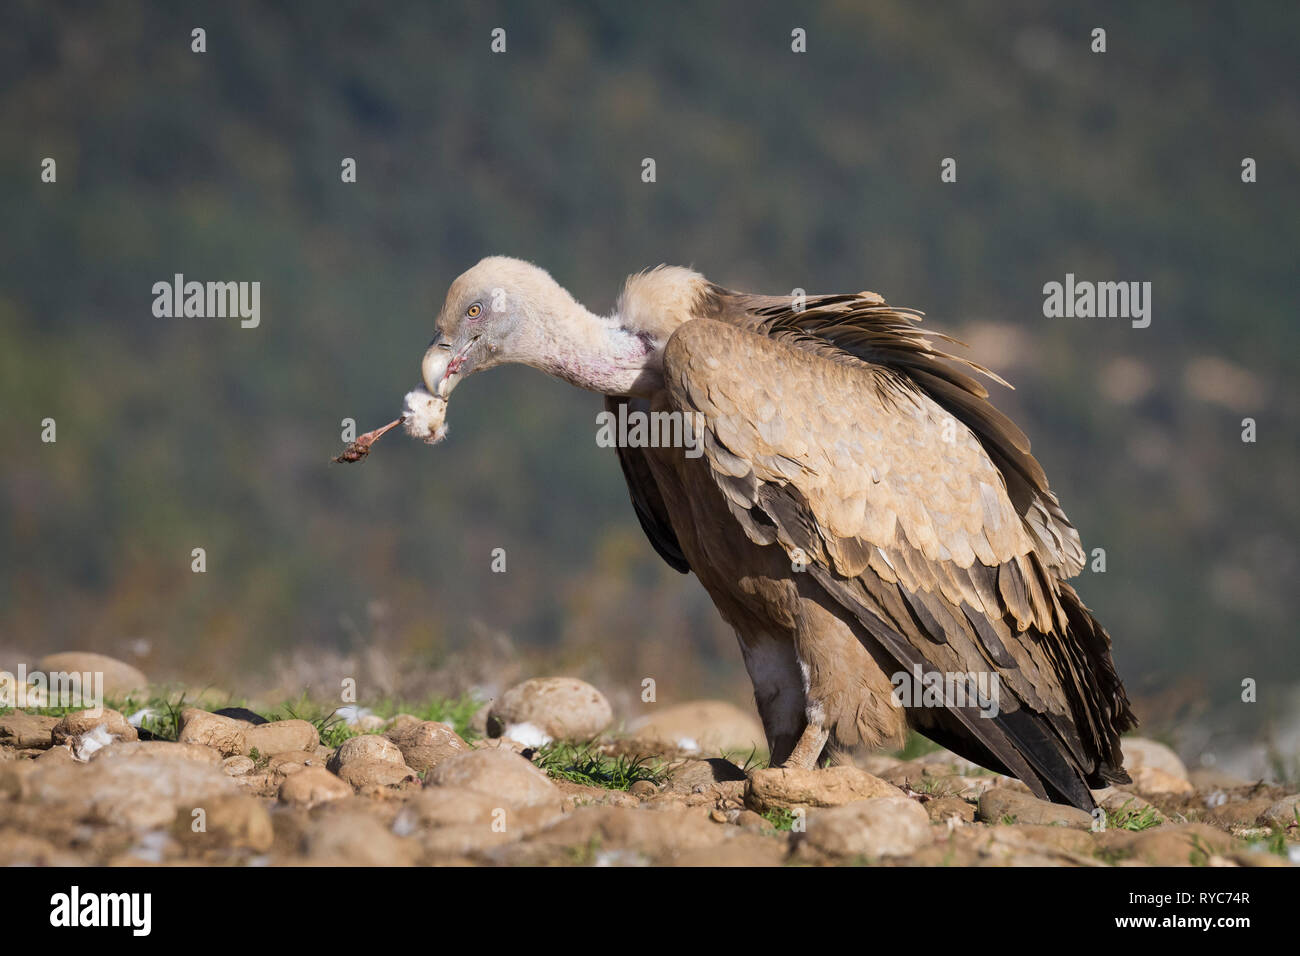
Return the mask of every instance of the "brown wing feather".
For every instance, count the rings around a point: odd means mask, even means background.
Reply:
[[[797,312],[792,297],[747,295],[712,285],[700,307],[701,317],[712,318],[771,337],[838,362],[860,361],[895,372],[898,382],[921,390],[976,434],[1003,476],[1011,502],[1032,531],[1041,559],[1063,577],[1072,577],[1084,568],[1085,558],[1078,535],[1051,492],[1044,471],[1030,451],[1030,441],[1016,425],[988,401],[988,390],[963,367],[1006,386],[1002,379],[981,365],[936,349],[932,340],[961,345],[943,333],[924,333],[917,326],[922,314],[913,310],[891,308],[876,292],[809,296]]]

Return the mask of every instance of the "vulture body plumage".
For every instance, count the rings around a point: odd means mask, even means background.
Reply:
[[[900,745],[908,726],[981,766],[1018,777],[1038,796],[1092,810],[1091,790],[1127,780],[1118,737],[1136,723],[1111,658],[1109,637],[1066,581],[1084,567],[1084,551],[1021,430],[989,402],[986,388],[971,374],[996,375],[934,347],[948,337],[921,333],[918,314],[891,308],[874,292],[790,297],[740,294],[721,288],[691,270],[665,266],[630,277],[611,317],[593,316],[541,269],[518,260],[493,256],[454,281],[423,364],[424,388],[407,398],[407,431],[428,441],[442,437],[445,400],[462,376],[506,362],[525,363],[605,396],[610,411],[680,413],[694,448],[620,446],[617,452],[638,519],[655,550],[678,572],[694,572],[738,637],[774,763],[810,768],[840,747]]]

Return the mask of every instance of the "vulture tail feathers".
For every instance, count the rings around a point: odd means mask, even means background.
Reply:
[[[917,724],[918,731],[939,745],[990,770],[1019,778],[1041,799],[1069,804],[1089,812],[1096,808],[1089,785],[1074,763],[1065,756],[1061,743],[1050,734],[1044,733],[1036,715],[1023,709],[988,719],[975,716],[977,722],[999,724],[998,728],[1026,757],[1034,772],[1027,776],[1007,766],[981,739],[962,732],[946,714],[931,714],[933,721],[928,725]]]
[[[1090,813],[1095,807],[1088,782],[1062,743],[1042,716],[1025,709],[1019,709],[1001,714],[993,720],[1014,742],[1039,773],[1041,785],[1046,789],[1045,798],[1057,802],[1065,802]]]
[[[1113,663],[1110,636],[1086,607],[1070,585],[1060,582],[1059,589],[1061,602],[1069,623],[1069,631],[1086,654],[1086,672],[1090,675],[1103,721],[1102,751],[1091,783],[1097,787],[1119,783],[1128,783],[1132,780],[1124,768],[1124,760],[1119,738],[1121,734],[1137,726],[1138,722]]]
[[[976,706],[959,706],[950,701],[942,708],[909,708],[909,716],[921,732],[966,758],[1020,778],[1038,798],[1071,804],[1090,813],[1095,807],[1085,775],[1056,735],[1050,721],[1028,709],[1003,710],[995,717],[984,717]],[[887,623],[875,608],[860,582],[843,579],[814,564],[809,570],[821,586],[853,615],[871,638],[885,657],[892,668],[910,673],[918,666],[924,671],[933,670],[918,648]]]

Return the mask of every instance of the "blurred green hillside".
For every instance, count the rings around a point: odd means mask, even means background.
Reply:
[[[451,407],[451,439],[432,450],[393,435],[362,466],[332,466],[346,416],[364,430],[392,419],[411,386],[447,283],[483,255],[502,253],[538,261],[594,310],[611,308],[623,275],[662,262],[692,265],[723,285],[761,292],[875,290],[971,343],[975,357],[1016,384],[998,403],[1024,426],[1088,549],[1105,548],[1108,571],[1075,582],[1115,638],[1115,656],[1151,729],[1195,747],[1286,732],[1284,696],[1300,685],[1293,598],[1298,577],[1296,275],[1300,141],[1294,68],[1300,11],[1294,4],[1087,4],[1072,12],[1033,3],[867,4],[518,4],[6,3],[0,10],[0,568],[0,661],[70,646],[143,657],[149,673],[240,685],[290,657],[356,653],[375,641],[406,671],[437,667],[501,632],[540,670],[577,672],[629,688],[654,675],[661,699],[749,694],[738,652],[697,583],[663,567],[637,528],[614,456],[593,443],[599,400],[527,370],[505,369],[467,381]],[[261,281],[262,325],[242,330],[236,320],[154,318],[151,287],[177,273],[191,279]],[[1153,282],[1153,323],[1042,317],[1042,286],[1065,277]],[[1259,704],[1238,702],[1245,677],[1260,681]],[[958,182],[940,183],[942,158],[958,159]],[[1107,53],[1088,51],[1094,26],[1107,28]],[[42,158],[57,159],[58,183],[40,182]],[[357,159],[358,183],[340,182],[342,158]],[[808,53],[791,53],[792,28],[807,29]],[[495,547],[507,549],[508,573],[489,573]],[[1241,442],[1242,418],[1257,419],[1259,442]],[[1258,161],[1258,183],[1240,181],[1244,156]],[[193,27],[207,29],[207,53],[190,52]],[[489,52],[494,27],[506,29],[507,53]],[[44,418],[57,419],[57,443],[39,441]],[[656,159],[657,183],[641,182],[642,158]],[[207,549],[207,573],[190,572],[195,547]]]

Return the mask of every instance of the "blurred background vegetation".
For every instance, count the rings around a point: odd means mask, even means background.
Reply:
[[[1294,67],[1300,9],[1292,4],[1112,3],[1046,10],[1039,3],[585,4],[31,3],[0,7],[0,495],[0,667],[51,649],[96,649],[137,662],[152,676],[232,687],[337,688],[340,668],[362,669],[376,694],[431,673],[492,689],[513,677],[566,671],[594,679],[625,706],[649,675],[665,701],[710,694],[744,702],[750,693],[735,644],[696,582],[667,570],[640,536],[614,456],[593,443],[599,399],[520,368],[472,378],[456,394],[450,440],[433,450],[393,436],[362,466],[332,466],[346,416],[364,430],[393,418],[418,369],[446,284],[483,255],[501,253],[536,260],[594,310],[609,310],[625,274],[662,262],[693,265],[721,284],[759,292],[875,290],[962,338],[1018,388],[998,400],[1026,429],[1086,547],[1106,549],[1108,571],[1075,582],[1114,637],[1116,658],[1151,732],[1222,763],[1297,752],[1300,670],[1292,601],[1297,585],[1297,179],[1300,144]],[[1082,279],[1152,281],[1153,324],[1138,331],[1122,320],[1043,318],[1042,286],[1070,272]],[[261,281],[262,325],[245,331],[236,320],[154,318],[151,285],[180,272],[190,279]],[[958,159],[958,183],[940,183],[942,158]],[[1105,27],[1109,52],[1090,53],[1090,30]],[[40,183],[40,161],[57,159],[58,184]],[[358,183],[340,182],[341,158],[357,159]],[[1258,184],[1241,183],[1244,156],[1258,160]],[[191,28],[207,29],[207,53],[190,52]],[[489,572],[494,547],[507,549],[508,573]],[[807,54],[790,52],[792,28],[807,29]],[[507,53],[489,52],[492,28],[507,30]],[[1259,681],[1259,703],[1239,701],[1246,677]],[[38,440],[45,417],[57,419],[57,444]],[[1258,420],[1258,443],[1240,441],[1245,416]],[[194,547],[207,549],[207,573],[190,572]],[[658,182],[641,182],[642,158],[656,159]]]

